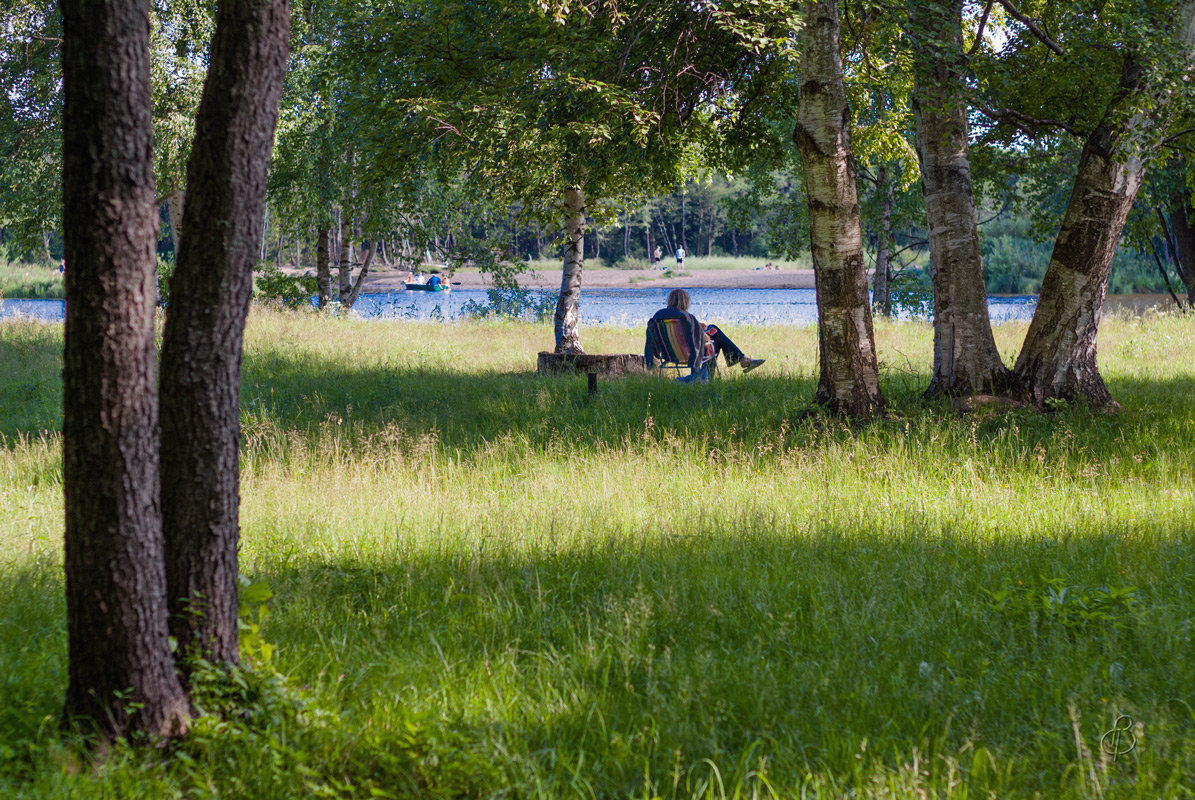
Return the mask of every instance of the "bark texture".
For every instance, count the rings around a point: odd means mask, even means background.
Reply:
[[[1051,256],[1036,309],[1014,370],[1019,389],[1029,399],[1038,403],[1054,398],[1069,400],[1082,398],[1097,406],[1115,405],[1097,366],[1096,336],[1114,255],[1125,221],[1145,176],[1145,163],[1124,141],[1127,131],[1109,114],[1084,144],[1071,196]],[[1128,124],[1139,128],[1146,120],[1136,115]]]
[[[584,253],[585,209],[585,194],[583,188],[574,186],[565,189],[564,194],[567,239],[564,258],[561,288],[554,317],[556,353],[584,353],[579,337],[579,302]]]
[[[1083,399],[1097,406],[1117,406],[1098,370],[1096,338],[1113,257],[1128,214],[1146,174],[1146,158],[1156,153],[1171,113],[1164,102],[1141,102],[1148,87],[1148,71],[1130,57],[1125,57],[1119,89],[1100,122],[1086,140],[1078,166],[1072,192],[1043,282],[1040,298],[1014,370],[1017,391],[1038,404],[1050,399]],[[1175,39],[1190,57],[1195,39],[1195,2],[1188,0],[1175,17]],[[1135,109],[1154,107],[1149,113]]]
[[[800,37],[801,83],[794,140],[801,152],[809,205],[811,243],[819,317],[820,372],[816,398],[835,412],[862,419],[883,408],[867,286],[863,242],[856,183],[856,170],[851,148],[848,107],[844,88],[839,39],[839,24],[836,0],[821,0],[807,5],[805,24]]]
[[[166,591],[158,481],[158,415],[154,334],[157,213],[153,180],[148,5],[137,0],[63,0],[63,173],[66,310],[64,366],[64,418],[65,566],[69,663],[65,716],[68,721],[87,720],[106,738],[136,732],[172,737],[185,731],[190,706],[175,672],[167,638]]]
[[[215,662],[238,662],[237,603],[239,399],[243,331],[252,291],[252,269],[261,235],[266,179],[287,56],[290,15],[290,0],[229,0],[220,4],[212,43],[210,65],[196,122],[196,135],[188,167],[184,236],[168,313],[162,357],[162,485],[171,631],[184,652],[199,654]]]
[[[330,245],[330,229],[326,226],[320,226],[317,232],[316,263],[318,294],[318,302],[321,309],[327,307],[331,299]]]
[[[965,95],[965,59],[961,28],[962,0],[927,0],[911,4],[910,27],[915,36],[915,88],[912,96],[916,140],[933,262],[934,328],[934,372],[927,394],[959,396],[1003,391],[1011,375],[1002,361],[994,339],[989,318],[969,160],[967,106]]]

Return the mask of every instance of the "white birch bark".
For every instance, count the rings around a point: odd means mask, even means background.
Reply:
[[[1145,177],[1148,160],[1156,154],[1173,110],[1166,108],[1165,98],[1152,98],[1155,102],[1140,102],[1147,78],[1141,67],[1126,59],[1118,95],[1086,142],[1080,158],[1072,193],[1056,240],[1035,312],[1014,370],[1018,391],[1037,404],[1050,399],[1082,399],[1096,406],[1117,407],[1098,369],[1096,338],[1114,254],[1128,214]],[[1187,0],[1175,21],[1176,37],[1190,60],[1195,56],[1195,0]],[[1152,111],[1129,113],[1132,106],[1154,107]]]
[[[819,314],[819,352],[820,369],[817,399],[835,412],[858,418],[870,417],[884,406],[878,383],[878,368],[867,289],[863,242],[849,124],[849,112],[843,81],[837,0],[818,0],[805,6],[805,24],[800,36],[801,82],[796,124],[793,137],[801,153],[809,206],[811,243]]]
[[[565,189],[563,193],[567,237],[564,256],[561,287],[554,318],[555,336],[555,353],[572,354],[584,352],[579,337],[579,300],[584,257],[585,195],[583,187],[573,186]]]
[[[911,4],[911,28],[916,38],[913,104],[916,146],[920,165],[933,264],[934,328],[934,371],[927,395],[965,395],[1004,390],[1010,375],[999,354],[990,325],[969,162],[967,110],[963,72],[965,65],[961,24],[962,0],[929,0]]]

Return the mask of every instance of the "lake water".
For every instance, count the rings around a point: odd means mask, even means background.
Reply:
[[[689,289],[692,302],[691,311],[704,322],[768,325],[811,324],[816,323],[816,301],[813,289]],[[400,292],[361,295],[353,311],[353,315],[375,319],[452,320],[460,318],[469,301],[481,304],[488,302],[486,290],[457,290],[448,293]],[[582,325],[609,325],[640,327],[657,310],[665,305],[668,288],[612,288],[582,290],[580,313]],[[0,318],[20,316],[49,321],[61,321],[64,316],[64,302],[60,300],[0,300]],[[993,322],[1030,320],[1036,304],[1036,296],[989,297],[989,311]]]

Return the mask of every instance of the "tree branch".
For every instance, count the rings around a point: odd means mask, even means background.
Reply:
[[[1195,127],[1188,127],[1168,136],[1162,140],[1161,144],[1166,145],[1170,144],[1171,142],[1188,134],[1195,132]]]
[[[1012,17],[1023,24],[1039,41],[1060,56],[1064,56],[1065,52],[1052,38],[1041,29],[1037,22],[1023,14],[1016,8],[1010,0],[1000,0],[1001,4]]]
[[[966,55],[968,58],[973,55],[982,43],[984,30],[987,22],[992,5],[993,0],[986,0],[983,12],[977,28],[976,38],[971,48],[967,51]]]
[[[1168,292],[1178,307],[1184,314],[1187,313],[1187,309],[1179,299],[1174,290],[1169,277],[1165,270],[1161,260],[1153,243],[1152,236],[1148,240],[1149,246],[1160,273],[1165,281]]]
[[[1084,133],[1065,121],[1060,120],[1036,118],[1013,109],[993,109],[976,100],[973,104],[976,109],[986,116],[995,121],[1009,123],[1026,132],[1037,136],[1040,128],[1051,128],[1061,130],[1078,137],[1083,137]]]

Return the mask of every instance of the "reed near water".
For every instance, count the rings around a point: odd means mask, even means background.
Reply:
[[[382,323],[255,311],[248,330],[242,401],[242,570],[249,580],[244,647],[253,669],[233,685],[200,675],[201,720],[173,754],[121,745],[97,766],[58,730],[66,674],[61,549],[61,326],[0,323],[0,795],[6,797],[984,797],[1183,797],[1195,787],[1195,657],[1190,633],[1195,614],[1195,321],[1163,315],[1105,320],[1099,344],[1102,370],[1123,410],[1111,415],[1059,404],[1048,413],[986,406],[970,413],[920,400],[929,378],[931,331],[924,323],[877,324],[887,418],[859,428],[822,416],[813,405],[817,331],[807,327],[736,328],[733,338],[765,367],[700,386],[636,377],[601,382],[592,396],[583,377],[537,377],[533,365],[551,330],[523,323]],[[583,332],[591,352],[637,352],[643,331],[602,328]],[[1133,718],[1134,750],[1101,756],[1100,740],[1122,714]],[[996,328],[1001,352],[1010,363],[1026,329],[1011,324]]]

